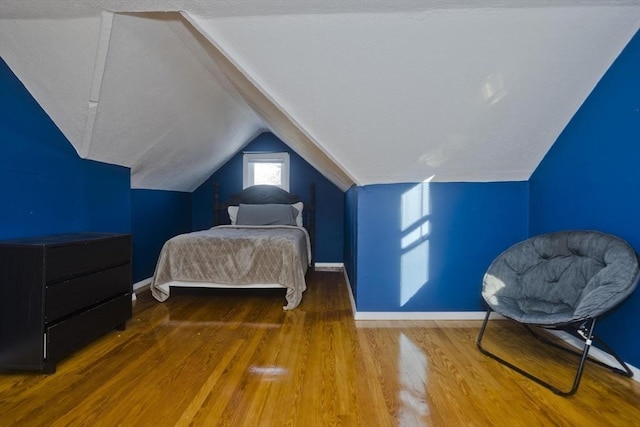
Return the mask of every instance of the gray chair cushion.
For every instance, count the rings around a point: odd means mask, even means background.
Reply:
[[[484,277],[482,295],[487,304],[497,313],[523,323],[551,326],[570,323],[599,316],[619,303],[633,292],[640,277],[638,257],[630,245],[618,237],[595,231],[564,231],[535,236],[513,246],[498,256],[489,267]]]

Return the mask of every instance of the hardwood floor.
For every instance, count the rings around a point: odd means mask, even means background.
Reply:
[[[139,296],[126,331],[114,331],[60,362],[54,375],[3,373],[0,377],[0,425],[5,426],[218,426],[640,426],[640,383],[613,374],[593,364],[588,364],[578,393],[570,398],[559,397],[481,354],[475,347],[480,321],[354,321],[342,273],[311,272],[302,304],[296,310],[283,312],[284,290],[173,290],[168,302],[158,304],[147,291]],[[571,384],[574,359],[536,346],[524,330],[500,320],[491,322],[485,339],[486,347],[564,385]]]

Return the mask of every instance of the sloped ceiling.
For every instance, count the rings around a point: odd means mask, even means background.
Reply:
[[[83,157],[131,167],[133,188],[192,191],[258,133],[270,129],[343,190],[355,184],[432,181],[484,181],[527,180],[564,127],[629,40],[640,29],[640,1],[519,0],[499,1],[318,1],[165,1],[159,0],[105,1],[0,0],[0,54]]]

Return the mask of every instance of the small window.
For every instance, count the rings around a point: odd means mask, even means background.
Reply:
[[[289,153],[283,152],[281,153],[244,153],[243,158],[243,189],[253,185],[266,184],[277,186],[289,192]]]

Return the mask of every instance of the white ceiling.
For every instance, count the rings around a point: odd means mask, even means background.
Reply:
[[[340,0],[257,1],[79,0],[0,0],[0,54],[83,157],[128,166],[132,171],[132,187],[192,191],[257,134],[270,129],[342,189],[355,184],[431,181],[494,181],[527,180],[554,141],[640,25],[640,1],[523,0],[485,1],[372,1]]]

